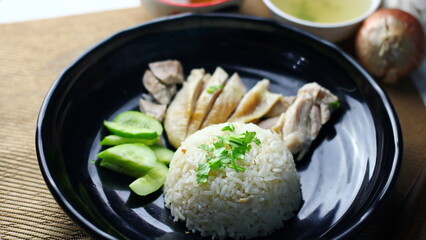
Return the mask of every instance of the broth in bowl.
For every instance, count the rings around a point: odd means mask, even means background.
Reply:
[[[281,10],[295,17],[308,21],[316,22],[321,23],[334,23],[346,21],[354,19],[364,14],[369,8],[371,4],[369,0],[359,0],[355,1],[339,0],[285,0],[287,1],[279,0],[272,0],[271,2],[277,6]]]
[[[273,18],[277,20],[300,28],[331,42],[338,42],[343,40],[354,34],[361,22],[375,11],[379,6],[382,0],[359,0],[355,1],[339,0],[262,0],[271,13]]]

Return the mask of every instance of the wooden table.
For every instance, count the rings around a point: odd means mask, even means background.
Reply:
[[[51,19],[0,25],[0,173],[0,239],[88,239],[87,235],[64,214],[50,194],[40,173],[35,152],[34,137],[37,115],[43,99],[51,85],[65,67],[92,45],[117,31],[153,19],[142,7]],[[411,81],[405,80],[394,86],[384,86],[392,101],[400,118],[404,139],[404,159],[399,177],[390,200],[377,217],[356,239],[382,239],[387,232],[388,225],[396,220],[388,221],[394,211],[405,205],[404,199],[419,173],[425,168],[426,154],[426,110]],[[270,17],[268,12],[260,0],[246,0],[239,13],[266,17]],[[418,226],[412,235],[417,239],[426,239],[426,227],[425,223],[426,209],[424,204],[416,210],[419,217],[409,225]],[[347,49],[352,48],[349,41],[341,45]]]

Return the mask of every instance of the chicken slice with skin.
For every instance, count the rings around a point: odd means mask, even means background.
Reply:
[[[306,84],[301,88],[299,90],[300,93],[307,93],[312,96],[313,99],[316,105],[318,105],[320,110],[320,114],[321,124],[325,124],[329,119],[333,109],[329,105],[336,102],[338,102],[338,98],[334,95],[327,89],[321,86],[318,83],[314,82],[312,83]]]
[[[175,84],[182,84],[184,81],[183,70],[182,66],[180,62],[176,60],[164,60],[166,61],[162,61],[154,62],[149,64],[149,67],[154,76],[158,78],[161,82],[168,85]]]
[[[316,136],[312,136],[310,133],[310,112],[313,107],[313,100],[311,96],[307,94],[302,94],[297,97],[295,102],[291,105],[285,114],[282,131],[284,143],[293,155],[298,153],[304,149],[309,147],[311,143]]]
[[[266,119],[263,120],[257,124],[259,126],[265,129],[270,129],[278,133],[281,133],[281,131],[284,121],[285,113],[290,105],[293,103],[296,98],[295,96],[289,96],[291,97],[283,96],[282,97],[271,109],[267,114],[265,114]]]
[[[277,123],[280,117],[278,116],[269,118],[263,120],[256,124],[260,127],[266,129],[272,129]]]
[[[197,101],[195,109],[191,117],[188,128],[187,133],[187,137],[201,128],[202,123],[212,107],[216,99],[222,91],[222,89],[229,75],[221,68],[218,66],[213,74],[208,80],[205,85],[206,86],[203,90],[200,96]]]
[[[141,98],[139,101],[139,107],[141,112],[153,117],[159,121],[162,121],[165,115],[166,109],[167,109],[167,105],[163,104],[159,104],[153,103],[149,101],[145,100]]]
[[[204,69],[193,69],[187,79],[182,88],[176,95],[172,102],[169,106],[167,110],[165,119],[164,123],[164,127],[168,137],[170,143],[176,148],[180,146],[182,141],[186,138],[186,133],[188,128],[189,122],[195,107],[198,98],[202,90],[204,73]]]
[[[294,96],[282,96],[282,97],[271,109],[266,115],[265,113],[265,117],[269,118],[278,117],[284,112],[288,109],[288,108],[294,101],[296,97]]]
[[[203,77],[203,87],[201,88],[205,89],[207,86],[207,84],[210,78],[211,78],[211,74],[209,73],[205,73]]]
[[[202,128],[209,126],[209,125],[221,123],[225,122],[235,109],[243,96],[247,90],[244,84],[237,73],[234,73],[228,81],[224,87],[222,92],[216,100],[214,104],[203,123]]]
[[[176,92],[176,85],[166,85],[162,83],[154,76],[150,70],[146,70],[143,76],[142,81],[144,86],[148,91],[153,96],[155,100],[162,104],[169,104],[173,96]]]
[[[278,118],[276,122],[275,121],[275,125],[270,128],[273,131],[279,134],[282,134],[282,131],[284,124],[286,114],[284,111]]]
[[[245,94],[232,115],[227,121],[230,122],[245,122],[243,123],[253,122],[258,120],[271,110],[271,109],[277,101],[279,101],[282,95],[269,92],[268,90],[270,82],[266,79],[264,79],[256,84],[256,85]]]
[[[324,124],[328,121],[333,110],[331,104],[338,101],[338,98],[328,90],[315,83],[309,83],[299,89],[295,102],[286,111],[282,129],[282,133],[284,142],[293,155],[298,153],[297,160],[299,160],[305,155],[314,139],[316,138],[323,124]]]

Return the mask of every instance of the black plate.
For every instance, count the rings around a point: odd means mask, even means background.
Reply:
[[[301,176],[304,203],[296,217],[286,223],[286,227],[268,237],[272,239],[345,239],[355,235],[372,217],[376,209],[383,201],[395,179],[399,168],[402,151],[402,137],[397,117],[387,97],[370,76],[353,60],[335,46],[297,30],[269,20],[235,15],[208,14],[204,15],[181,15],[146,23],[118,33],[100,43],[74,62],[56,81],[46,97],[40,112],[37,127],[36,143],[40,167],[49,189],[61,207],[83,228],[96,237],[130,239],[199,239],[199,234],[188,234],[183,223],[174,223],[168,210],[164,209],[162,194],[158,192],[146,198],[138,197],[131,193],[127,186],[133,180],[100,167],[93,163],[99,150],[101,137],[105,134],[102,122],[125,110],[136,109],[138,99],[144,90],[141,81],[141,77],[149,62],[167,59],[179,59],[183,64],[186,75],[192,68],[203,67],[211,73],[217,65],[231,73],[237,71],[249,88],[263,78],[271,79],[271,91],[293,96],[304,83],[315,81],[337,94],[341,101],[341,108],[324,127],[305,159],[296,166]]]

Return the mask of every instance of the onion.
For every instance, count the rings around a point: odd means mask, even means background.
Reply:
[[[421,24],[410,14],[398,9],[380,9],[366,19],[359,30],[355,40],[355,48],[356,54],[361,64],[374,76],[381,79],[385,82],[396,82],[399,78],[407,75],[419,66],[424,57],[425,47],[425,36]]]
[[[423,30],[426,31],[426,1],[424,0],[384,0],[383,3],[383,7],[386,8],[396,8],[405,11],[415,17],[416,17],[423,26]]]

